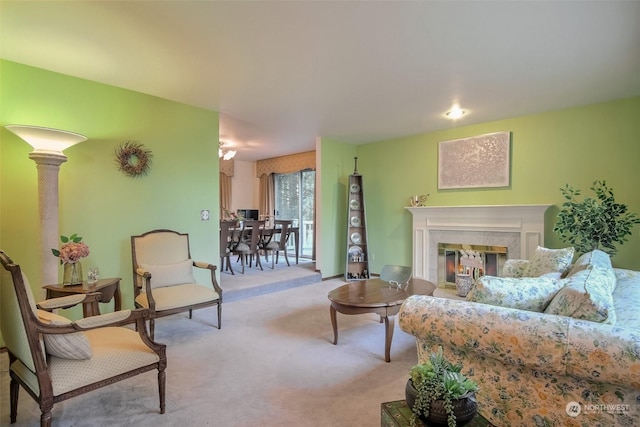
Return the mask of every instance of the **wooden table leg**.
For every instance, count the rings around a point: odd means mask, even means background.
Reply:
[[[118,282],[114,296],[114,311],[120,311],[122,306],[121,301],[121,293],[120,288]]]
[[[98,306],[98,301],[93,301],[89,303],[84,303],[82,304],[83,312],[83,316],[84,318],[89,317],[100,315],[99,304]]]
[[[334,334],[334,340],[333,344],[337,346],[338,338],[337,320],[336,311],[332,304],[330,307],[330,316]]]
[[[384,316],[385,330],[385,361],[390,363],[390,353],[391,345],[394,329],[394,316]]]

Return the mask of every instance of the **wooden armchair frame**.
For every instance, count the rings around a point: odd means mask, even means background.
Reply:
[[[41,411],[40,426],[45,427],[51,426],[53,405],[60,402],[154,369],[158,369],[158,385],[160,413],[165,414],[165,390],[166,346],[152,341],[146,332],[145,321],[148,317],[148,310],[126,310],[79,320],[63,326],[53,326],[40,321],[32,304],[31,290],[27,288],[20,266],[14,263],[5,252],[0,251],[0,263],[10,273],[13,286],[6,283],[2,285],[4,304],[14,304],[10,307],[3,305],[3,310],[19,310],[22,324],[5,325],[8,319],[3,316],[3,331],[9,356],[10,394],[10,414],[11,424],[16,422],[20,385],[39,404]],[[54,387],[52,370],[57,358],[48,358],[44,352],[41,339],[43,334],[65,334],[96,330],[101,328],[121,326],[135,322],[140,340],[145,346],[157,355],[157,361],[143,366],[72,389],[58,395],[54,394]],[[48,308],[56,308],[55,300],[60,300],[60,307],[69,307],[69,297],[46,300]],[[99,292],[78,296],[79,303],[100,300]],[[24,379],[32,376],[36,377],[37,389],[33,388],[33,383]],[[6,333],[10,328],[19,328],[16,333]],[[66,363],[77,362],[64,359]],[[26,338],[26,348],[22,338]],[[15,292],[12,296],[11,289]]]
[[[154,339],[155,319],[187,311],[189,312],[189,317],[191,320],[193,310],[214,306],[217,306],[217,328],[221,329],[222,304],[223,300],[223,292],[218,283],[215,274],[216,266],[205,262],[193,261],[192,266],[196,268],[206,269],[210,271],[211,279],[212,291],[218,294],[213,299],[181,306],[165,309],[160,309],[154,296],[153,278],[151,272],[145,270],[139,263],[140,257],[136,249],[138,243],[142,242],[145,238],[156,236],[162,233],[168,233],[185,239],[187,259],[191,259],[189,240],[189,235],[185,233],[180,233],[176,231],[167,229],[156,229],[140,235],[131,236],[131,244],[133,275],[134,301],[136,307],[149,309],[149,323],[150,337]],[[146,293],[148,307],[140,304],[138,297],[141,295],[143,286]],[[183,284],[178,284],[177,286],[183,286]]]

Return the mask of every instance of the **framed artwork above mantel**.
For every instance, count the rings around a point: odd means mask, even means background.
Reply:
[[[439,142],[438,151],[438,189],[490,188],[495,187],[508,187],[510,183],[510,158],[511,136],[510,130],[465,138]]]

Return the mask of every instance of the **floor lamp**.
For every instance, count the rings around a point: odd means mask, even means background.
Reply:
[[[31,145],[34,149],[28,156],[36,162],[38,173],[38,192],[41,242],[40,248],[41,266],[41,279],[43,284],[53,284],[58,283],[58,260],[51,252],[51,248],[57,248],[59,244],[58,197],[58,177],[60,165],[68,160],[63,152],[66,148],[86,140],[86,136],[66,131],[35,126],[17,125],[6,125],[7,129]]]

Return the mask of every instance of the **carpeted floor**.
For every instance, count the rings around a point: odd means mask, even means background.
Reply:
[[[409,369],[416,361],[415,339],[395,326],[390,363],[384,363],[384,327],[373,314],[350,316],[338,314],[339,344],[332,346],[333,334],[329,317],[328,292],[344,282],[335,279],[224,303],[222,330],[215,329],[215,308],[195,311],[192,321],[184,313],[156,321],[156,341],[168,344],[167,393],[167,412],[159,415],[156,375],[151,372],[55,405],[53,413],[54,426],[122,426],[129,425],[152,426],[198,426],[205,425],[225,427],[256,426],[324,426],[367,427],[380,425],[380,403],[402,399]],[[16,427],[38,425],[40,410],[28,394],[21,389]],[[0,425],[9,423],[7,352],[0,354]],[[230,285],[225,276],[221,281],[226,293]]]
[[[322,280],[321,274],[315,271],[315,263],[307,259],[300,259],[299,264],[295,264],[294,256],[290,260],[291,266],[288,266],[280,256],[279,264],[275,264],[275,268],[271,270],[271,262],[265,262],[262,257],[263,271],[255,266],[250,267],[246,266],[244,274],[240,273],[241,269],[239,262],[231,262],[235,275],[231,274],[227,271],[220,272],[220,284],[223,290],[224,301],[228,302],[309,284],[316,283]]]

